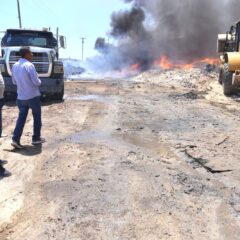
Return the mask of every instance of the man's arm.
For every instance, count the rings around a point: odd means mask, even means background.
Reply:
[[[12,81],[14,85],[18,85],[16,84],[15,73],[15,69],[13,65],[12,72]]]
[[[39,86],[41,85],[41,81],[38,77],[38,75],[34,66],[35,65],[31,65],[30,67],[29,65],[29,73],[31,80],[32,81],[34,85]]]

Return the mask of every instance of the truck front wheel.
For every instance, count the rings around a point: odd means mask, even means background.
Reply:
[[[60,93],[56,93],[54,96],[54,100],[61,101],[63,100],[64,94],[64,87]]]
[[[237,90],[236,86],[233,85],[233,80],[232,82],[233,74],[233,73],[229,71],[229,67],[228,64],[224,64],[223,73],[223,90],[225,95],[228,96],[235,94]]]

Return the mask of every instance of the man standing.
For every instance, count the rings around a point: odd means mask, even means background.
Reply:
[[[3,78],[1,74],[1,71],[0,73],[0,137],[2,137],[2,108],[4,104],[4,91],[5,87]],[[0,178],[4,177],[8,177],[11,176],[11,173],[4,168],[3,165],[7,164],[7,161],[3,160],[0,160]]]
[[[33,57],[33,55],[29,47],[21,47],[20,52],[21,59],[16,63],[15,63],[12,69],[12,78],[13,84],[17,85],[17,105],[19,109],[19,114],[15,129],[13,135],[12,142],[12,146],[21,150],[23,147],[20,142],[20,141],[26,121],[28,114],[29,109],[33,110],[32,111],[34,123],[32,142],[33,145],[41,144],[45,142],[45,139],[41,138],[41,128],[42,124],[41,119],[41,106],[39,86],[41,85],[41,81],[38,77],[35,67],[31,62]]]
[[[0,139],[2,136],[2,109],[4,105],[4,94],[5,86],[3,78],[1,74],[1,71],[0,73]]]

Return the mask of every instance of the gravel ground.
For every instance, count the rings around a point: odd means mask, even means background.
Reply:
[[[148,71],[130,79],[66,82],[66,93],[64,102],[43,102],[43,136],[48,140],[43,146],[33,147],[30,144],[32,128],[32,120],[29,116],[22,141],[25,146],[25,150],[17,151],[13,150],[10,145],[12,132],[18,111],[13,103],[4,107],[4,132],[7,136],[1,140],[1,157],[9,162],[7,168],[13,173],[12,177],[0,180],[0,239],[21,240],[46,240],[51,239],[66,240],[156,240],[160,239],[175,240],[220,240],[224,239],[231,240],[239,239],[240,231],[239,143],[240,139],[239,109],[240,97],[225,98],[222,93],[222,88],[217,82],[217,73],[207,73],[199,68],[190,70]]]

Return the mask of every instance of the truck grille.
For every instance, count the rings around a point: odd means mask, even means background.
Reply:
[[[50,67],[48,55],[47,53],[33,53],[33,58],[32,62],[34,65],[38,74],[47,74],[49,71],[49,67]],[[20,55],[19,52],[13,51],[10,53],[9,62],[10,69],[12,69],[13,65],[20,59]]]

